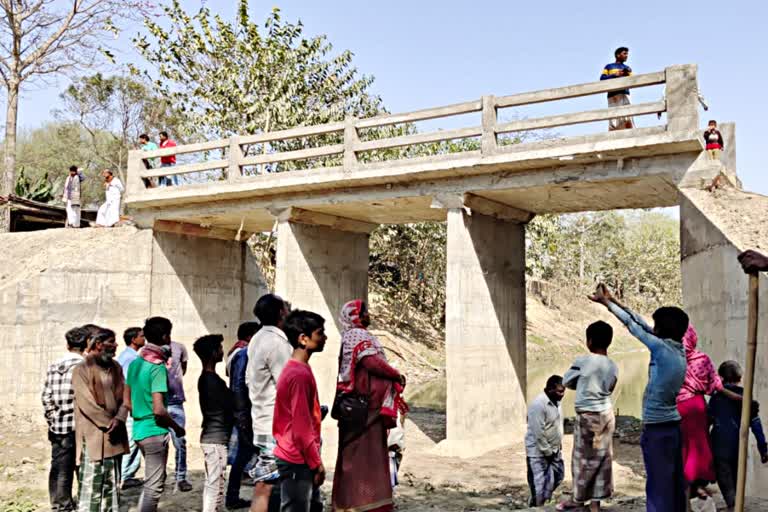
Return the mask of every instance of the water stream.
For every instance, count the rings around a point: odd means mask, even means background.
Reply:
[[[649,354],[645,349],[638,351],[610,354],[619,368],[619,381],[613,394],[614,406],[617,415],[631,416],[641,418],[642,395],[647,382]],[[444,411],[446,406],[446,378],[444,374],[437,378],[413,389],[410,393],[406,393],[406,398],[409,404],[414,407],[421,407]],[[554,373],[561,375],[568,369],[574,357],[570,356],[566,359],[550,361],[544,363],[530,366],[528,370],[527,389],[527,397],[529,401],[542,391],[548,377]],[[563,402],[563,412],[566,417],[571,417],[575,415],[574,406],[574,393],[569,391]]]

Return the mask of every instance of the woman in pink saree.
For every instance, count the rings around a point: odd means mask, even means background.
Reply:
[[[363,430],[352,430],[343,423],[339,423],[339,447],[332,493],[333,510],[339,512],[388,512],[394,509],[390,479],[387,439],[388,429],[396,427],[398,411],[407,412],[407,407],[401,396],[405,383],[404,377],[394,368],[388,364],[382,345],[366,328],[371,324],[365,301],[357,300],[346,303],[339,318],[342,330],[342,338],[339,365],[338,390],[347,393],[354,392],[368,396],[368,420]]]
[[[677,396],[677,406],[681,419],[683,467],[686,482],[690,485],[689,496],[694,497],[695,495],[706,496],[705,485],[715,481],[713,458],[710,445],[708,419],[704,395],[721,393],[736,401],[741,399],[738,395],[724,388],[721,380],[709,356],[697,349],[698,339],[696,331],[691,324],[684,336],[683,341],[687,362],[687,368],[685,380]]]

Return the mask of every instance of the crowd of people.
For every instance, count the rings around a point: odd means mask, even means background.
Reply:
[[[325,319],[316,313],[291,309],[289,302],[273,294],[263,295],[254,306],[255,321],[240,324],[236,341],[225,356],[222,334],[208,334],[194,341],[193,350],[203,365],[197,386],[202,417],[200,444],[205,463],[202,511],[208,512],[249,507],[252,512],[323,510],[319,490],[327,477],[321,454],[321,423],[329,409],[321,405],[309,358],[323,351],[326,342]],[[49,366],[42,395],[52,453],[49,488],[52,511],[118,511],[121,490],[142,485],[139,512],[155,512],[164,490],[170,443],[175,446],[175,486],[182,493],[193,488],[187,480],[184,379],[189,358],[185,346],[172,340],[172,322],[164,317],[153,317],[123,333],[124,349],[118,357],[115,331],[90,324],[66,332],[67,355]],[[707,485],[716,481],[727,505],[732,508],[735,500],[741,407],[741,368],[736,361],[724,361],[716,372],[710,357],[697,349],[697,334],[683,309],[665,306],[653,312],[653,326],[623,304],[601,283],[590,299],[605,306],[650,352],[649,380],[643,397],[641,446],[646,470],[647,511],[684,512],[690,499],[711,500]],[[331,414],[338,421],[339,443],[331,496],[333,511],[365,510],[383,512],[393,510],[393,492],[402,444],[402,421],[409,409],[402,398],[406,378],[388,362],[380,341],[368,330],[371,318],[366,302],[358,299],[345,304],[339,315],[342,337],[338,363],[337,391]],[[615,419],[611,397],[619,378],[618,366],[608,357],[614,329],[600,320],[586,328],[587,355],[577,357],[563,376],[551,375],[543,392],[529,403],[525,441],[531,507],[548,503],[564,478],[562,401],[567,389],[575,391],[574,439],[571,466],[573,485],[571,498],[556,505],[558,510],[590,508],[594,512],[614,493],[612,462]],[[763,463],[768,462],[768,449],[755,402],[751,405],[750,424]],[[768,271],[768,257],[749,250],[738,257],[746,273]],[[252,501],[241,499],[239,490],[245,473],[254,481]],[[229,383],[220,378],[215,367],[224,360]],[[72,496],[75,472],[80,485],[77,500]],[[143,457],[144,480],[135,478]]]
[[[130,327],[123,332],[124,350],[117,356],[117,336],[113,330],[90,324],[66,332],[67,355],[48,366],[42,397],[52,454],[48,488],[53,511],[118,511],[122,489],[142,486],[138,507],[139,512],[155,511],[164,491],[170,443],[175,447],[175,487],[180,493],[193,489],[187,479],[184,380],[189,359],[184,345],[172,341],[172,321],[162,317],[151,317],[140,327]],[[323,506],[319,490],[327,475],[321,457],[321,423],[328,409],[320,406],[315,378],[308,363],[313,354],[322,352],[326,342],[325,319],[316,313],[300,310],[291,311],[289,303],[272,293],[260,297],[253,310],[257,320],[239,325],[236,341],[225,356],[222,334],[208,334],[194,341],[193,350],[203,364],[197,385],[202,420],[200,444],[205,464],[202,510],[206,512],[250,507],[250,511],[320,511]],[[332,415],[338,421],[339,443],[332,497],[334,510],[393,510],[393,488],[402,445],[402,420],[408,408],[402,398],[406,378],[388,362],[381,343],[369,332],[370,313],[365,302],[358,299],[343,306],[339,319],[342,330],[338,384]],[[240,498],[240,489],[244,473],[254,481],[252,501]],[[229,384],[218,375],[216,365],[225,360]],[[76,473],[80,484],[76,499],[72,494]],[[143,460],[144,480],[135,478]]]
[[[682,512],[689,510],[690,500],[702,500],[701,510],[715,510],[708,485],[716,481],[729,511],[735,506],[739,441],[742,406],[741,368],[737,361],[725,360],[716,371],[709,356],[697,349],[698,336],[686,313],[678,307],[661,307],[653,313],[653,326],[614,297],[605,285],[600,284],[590,299],[606,307],[650,351],[649,380],[643,397],[641,446],[646,472],[646,500],[648,512]],[[562,453],[563,419],[560,404],[568,388],[575,391],[575,412],[571,466],[573,485],[571,499],[556,504],[557,510],[600,510],[600,503],[613,495],[612,442],[615,429],[615,419],[611,397],[619,379],[618,368],[607,355],[614,333],[609,324],[598,320],[586,329],[586,343],[590,355],[577,357],[563,377],[554,374],[548,379],[544,391],[529,404],[527,433],[525,438],[531,506],[541,506],[550,501],[565,475]],[[750,428],[756,439],[761,463],[768,463],[768,446],[758,414],[760,406],[754,401],[750,408]],[[744,271],[750,274],[768,270],[768,257],[748,250],[738,257]]]
[[[95,227],[112,227],[120,222],[120,208],[122,196],[125,191],[124,185],[120,179],[114,175],[114,170],[106,169],[101,172],[105,194],[105,200],[98,210]],[[86,178],[82,171],[76,166],[72,165],[65,180],[61,199],[65,203],[66,215],[65,228],[80,228],[82,199],[81,184]],[[159,135],[160,146],[152,142],[147,134],[141,134],[139,138],[138,147],[145,151],[176,147],[176,142],[170,139],[167,132],[161,131]],[[176,165],[176,155],[168,155],[155,159],[144,159],[145,166],[149,169],[160,167],[172,167]],[[177,175],[158,177],[156,182],[151,178],[144,178],[144,182],[147,187],[179,185],[180,181]]]

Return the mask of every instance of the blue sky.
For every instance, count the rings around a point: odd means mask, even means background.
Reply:
[[[251,0],[254,18],[260,21],[275,4],[289,20],[302,19],[308,34],[326,33],[336,48],[353,50],[358,70],[376,77],[373,88],[391,112],[412,110],[478,98],[484,94],[502,95],[596,80],[603,65],[612,60],[612,49],[623,44],[631,48],[630,63],[636,73],[658,71],[671,64],[694,63],[699,64],[699,87],[711,105],[709,113],[701,113],[702,125],[709,118],[737,122],[738,173],[748,190],[768,194],[768,181],[762,148],[768,139],[765,125],[768,109],[764,91],[768,76],[764,52],[768,47],[768,2],[753,1],[715,2],[678,0],[633,2],[564,1],[524,2],[509,0],[476,0],[472,2],[425,0],[374,2],[343,0],[294,0],[272,3]],[[33,128],[49,120],[59,92],[68,83],[63,79],[23,94],[20,112],[20,127]],[[236,0],[207,1],[209,7],[231,17]],[[601,108],[603,99],[592,98],[565,108]],[[660,91],[639,92],[635,101],[651,101],[660,97]],[[555,104],[521,113],[528,116],[551,113]],[[182,4],[193,10],[200,6],[200,0],[183,0]],[[120,58],[136,61],[127,50]],[[132,26],[123,37],[140,29]]]

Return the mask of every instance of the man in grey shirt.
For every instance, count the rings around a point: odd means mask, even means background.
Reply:
[[[612,469],[612,439],[615,428],[615,420],[611,396],[618,380],[618,367],[607,355],[607,350],[612,341],[613,331],[610,325],[600,320],[590,325],[586,331],[586,344],[591,353],[577,358],[564,376],[563,381],[565,387],[576,391],[575,407],[577,416],[574,426],[574,443],[572,461],[573,489],[572,501],[564,504],[564,508],[582,507],[589,501],[592,512],[600,511],[600,501],[610,498],[613,492]]]
[[[276,294],[266,294],[259,299],[254,308],[254,313],[263,327],[253,337],[248,347],[248,361],[246,369],[246,382],[252,407],[253,441],[255,450],[250,475],[255,481],[251,512],[267,512],[273,485],[278,482],[279,476],[276,460],[273,453],[276,444],[272,432],[277,380],[285,365],[291,357],[293,349],[282,329],[285,319],[289,312],[288,304]]]
[[[529,506],[541,506],[550,500],[556,489],[564,479],[564,465],[561,452],[563,431],[563,421],[560,403],[565,393],[565,389],[562,383],[562,377],[554,375],[548,378],[544,392],[539,395],[529,404],[527,418],[528,426],[525,438],[528,482],[531,494]]]

